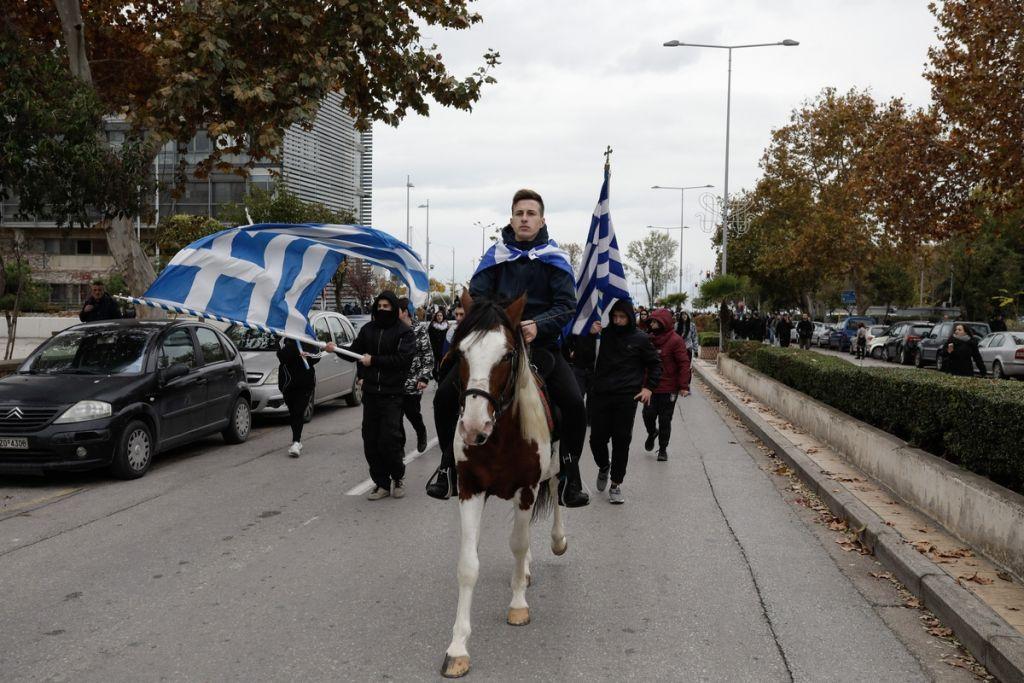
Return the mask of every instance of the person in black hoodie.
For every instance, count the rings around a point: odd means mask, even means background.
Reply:
[[[95,280],[91,286],[91,294],[84,303],[79,316],[82,322],[92,322],[122,318],[120,309],[110,294],[105,292],[105,283],[101,280]]]
[[[414,334],[410,328],[398,320],[398,297],[392,291],[384,291],[373,301],[371,321],[360,328],[357,338],[347,350],[363,355],[357,366],[358,376],[362,382],[363,398],[362,435],[365,455],[375,487],[367,495],[369,500],[377,500],[391,495],[400,499],[405,493],[403,482],[405,471],[403,452],[405,437],[402,408],[406,381],[415,352],[416,343]]]
[[[315,347],[310,344],[292,339],[282,339],[280,347],[276,354],[281,363],[278,374],[278,383],[288,409],[293,441],[287,453],[294,458],[299,458],[302,450],[301,436],[305,419],[305,413],[316,385],[315,365],[320,361],[320,356]],[[325,351],[334,352],[334,343],[328,343]]]
[[[648,335],[637,328],[632,305],[628,300],[619,300],[611,308],[608,327],[602,329],[600,322],[593,323],[590,336],[580,340],[579,345],[596,345],[598,333],[600,339],[589,399],[591,432],[589,444],[599,471],[597,487],[602,492],[610,476],[609,501],[618,505],[624,502],[620,487],[625,475],[637,404],[649,405],[653,392],[659,387],[662,371],[661,360]],[[612,454],[609,462],[608,441],[612,441]]]

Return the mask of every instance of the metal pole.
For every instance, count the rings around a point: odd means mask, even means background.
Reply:
[[[429,306],[430,294],[429,280],[430,278],[430,239],[429,224],[430,202],[428,197],[425,204],[426,208],[426,251],[425,249],[426,266],[428,277],[428,304]]]
[[[410,206],[410,188],[412,187],[410,175],[407,175],[407,181],[406,185],[407,191],[407,221],[406,244],[411,244],[411,229]]]
[[[722,252],[722,266],[721,271],[724,276],[727,272],[728,227],[729,205],[729,159],[730,137],[731,99],[731,80],[732,48],[728,48],[727,105],[726,141],[725,152],[725,168],[722,215],[723,219]]]
[[[685,188],[681,190],[681,212],[680,229],[679,252],[678,292],[682,294],[683,290],[683,283],[682,285],[683,276],[682,272],[683,268],[683,239],[685,227]]]

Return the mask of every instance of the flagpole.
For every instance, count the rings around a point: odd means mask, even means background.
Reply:
[[[271,329],[265,326],[257,324],[204,313],[193,309],[152,302],[148,300],[129,296],[114,295],[113,298],[140,305],[144,305],[154,308],[158,308],[165,311],[188,315],[204,319],[214,320],[231,324],[235,324],[273,334],[285,338],[313,345],[323,350],[326,348],[326,343],[318,340],[311,340],[289,333]],[[334,353],[346,356],[354,360],[361,360],[363,355],[349,351],[340,346],[336,346]]]

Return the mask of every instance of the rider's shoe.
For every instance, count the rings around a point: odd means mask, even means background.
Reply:
[[[443,451],[440,465],[428,481],[426,488],[427,496],[442,500],[446,500],[453,496],[458,496],[457,475],[454,455]]]
[[[559,476],[558,492],[559,504],[569,508],[582,507],[588,505],[590,501],[589,496],[583,489],[578,466],[578,463],[574,462],[568,465],[562,464],[565,469],[565,473]]]

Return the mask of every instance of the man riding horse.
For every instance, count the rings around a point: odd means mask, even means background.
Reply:
[[[554,265],[538,252],[550,248],[542,197],[532,190],[522,189],[513,196],[511,222],[502,230],[502,242],[513,257],[492,263],[483,262],[470,283],[470,297],[512,301],[525,293],[527,297],[521,328],[525,341],[534,348],[550,352],[552,365],[546,384],[550,400],[561,412],[559,502],[568,507],[580,507],[589,504],[589,497],[583,490],[578,466],[586,431],[585,405],[572,371],[558,349],[562,329],[575,313],[576,299],[574,278],[567,264]],[[428,495],[442,500],[458,493],[453,444],[459,412],[457,373],[451,370],[459,365],[448,360],[440,370],[434,404],[434,419],[442,454],[441,463],[426,487]]]

